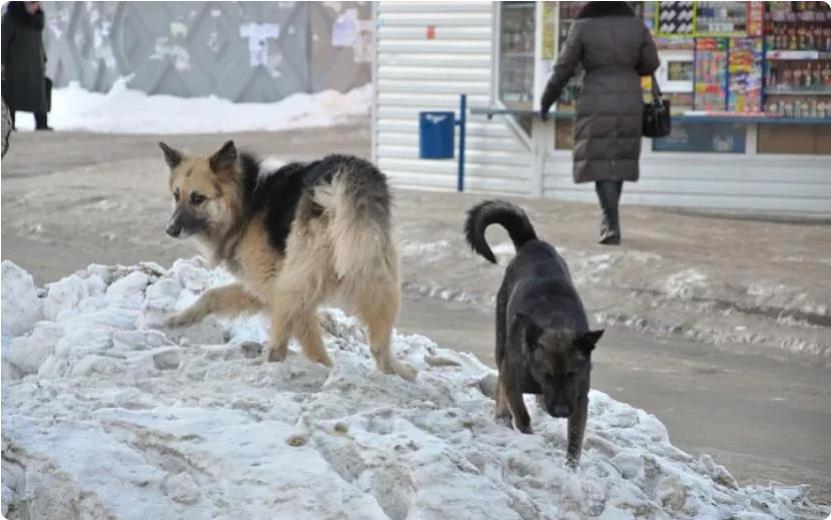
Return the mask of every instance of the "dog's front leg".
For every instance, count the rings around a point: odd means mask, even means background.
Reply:
[[[579,400],[575,409],[569,417],[568,422],[567,433],[568,437],[567,442],[567,465],[572,468],[576,468],[580,460],[585,429],[587,420],[588,409],[588,397],[583,395]]]
[[[524,402],[522,392],[518,389],[506,385],[505,389],[505,393],[509,407],[514,419],[517,429],[523,433],[529,434],[533,433],[530,422],[530,417]]]
[[[202,294],[191,306],[181,312],[168,316],[165,320],[165,325],[169,327],[181,327],[191,325],[200,321],[210,314],[229,316],[244,314],[253,314],[264,309],[263,303],[245,290],[241,284],[235,283],[225,286],[211,289]]]

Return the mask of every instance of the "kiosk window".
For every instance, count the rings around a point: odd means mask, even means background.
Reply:
[[[534,17],[535,7],[533,2],[511,2],[501,4],[500,61],[499,94],[500,98],[505,104],[510,103],[519,108],[530,108],[533,98],[534,64]]]
[[[668,63],[667,74],[667,79],[670,81],[693,81],[693,61],[684,60],[682,61],[671,61]]]
[[[500,26],[498,97],[507,108],[527,110],[533,109],[535,28],[535,2],[506,2],[499,4]],[[518,118],[518,122],[530,135],[530,118]]]
[[[745,153],[745,136],[746,128],[743,124],[721,123],[716,124],[694,123],[687,122],[683,123],[673,122],[670,135],[662,138],[652,140],[653,151],[660,152],[705,152],[728,153]]]

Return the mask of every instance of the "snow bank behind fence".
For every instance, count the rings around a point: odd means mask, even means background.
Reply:
[[[59,131],[86,131],[98,133],[131,134],[228,133],[248,131],[274,131],[313,127],[329,127],[344,123],[355,117],[369,115],[372,87],[368,84],[343,94],[331,89],[314,94],[296,93],[274,103],[236,103],[214,96],[191,98],[184,98],[167,95],[150,95],[127,87],[127,78],[119,78],[108,93],[89,92],[73,82],[68,87],[54,90],[52,108],[49,117],[49,125]],[[20,130],[33,130],[34,124],[31,114],[18,114],[17,125]]]

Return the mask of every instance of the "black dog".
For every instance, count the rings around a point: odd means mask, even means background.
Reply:
[[[541,403],[552,417],[568,418],[568,463],[575,467],[579,461],[587,417],[588,395],[590,386],[591,352],[604,331],[590,331],[583,304],[573,285],[566,263],[551,245],[538,239],[532,226],[523,210],[508,201],[493,200],[480,203],[469,211],[465,227],[466,238],[473,250],[495,264],[496,260],[483,234],[488,225],[498,223],[506,229],[516,249],[516,255],[507,268],[497,296],[496,317],[496,361],[499,373],[496,413],[497,419],[510,424],[512,414],[519,431],[532,434],[529,416],[523,400],[523,393],[542,394]]]

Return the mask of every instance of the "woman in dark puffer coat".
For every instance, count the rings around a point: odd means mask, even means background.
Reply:
[[[2,18],[2,43],[3,97],[10,111],[13,126],[16,111],[34,112],[36,127],[39,130],[49,130],[47,123],[48,102],[45,72],[46,57],[42,37],[44,25],[44,14],[38,2],[26,2],[14,1],[8,3]]]
[[[618,210],[623,181],[637,181],[639,177],[639,164],[643,109],[643,99],[640,77],[652,74],[658,67],[659,61],[655,44],[648,30],[626,2],[590,2],[582,9],[570,30],[566,42],[542,97],[541,114],[546,120],[548,112],[580,65],[586,70],[576,105],[576,118],[574,127],[573,174],[576,183],[594,182],[603,213],[600,244],[619,244],[621,239]]]

